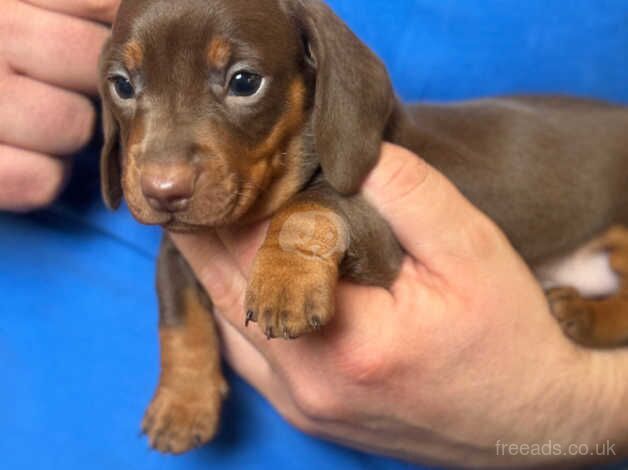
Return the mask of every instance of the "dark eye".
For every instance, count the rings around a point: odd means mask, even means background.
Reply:
[[[248,97],[254,95],[260,88],[263,80],[261,76],[252,72],[240,71],[234,74],[229,84],[229,95],[243,97]]]
[[[114,85],[115,90],[117,95],[123,100],[128,100],[134,98],[135,94],[135,91],[130,81],[126,78],[122,76],[116,76],[111,79]]]

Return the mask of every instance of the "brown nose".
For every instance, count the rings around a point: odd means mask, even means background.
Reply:
[[[153,209],[163,212],[179,212],[187,209],[194,192],[197,175],[197,171],[192,165],[178,164],[153,164],[145,166],[142,170],[141,183],[142,191],[147,201]]]

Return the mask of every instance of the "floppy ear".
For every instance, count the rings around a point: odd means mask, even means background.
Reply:
[[[106,62],[108,58],[110,47],[110,40],[108,40],[103,49],[100,59],[100,81],[99,88],[101,100],[103,128],[103,135],[104,141],[100,159],[100,166],[101,188],[102,196],[106,206],[113,210],[117,209],[120,205],[122,199],[120,149],[120,144],[119,127],[111,110],[109,93],[107,89],[108,85],[108,80],[106,74]]]
[[[379,156],[381,144],[395,101],[393,90],[385,67],[376,55],[352,33],[348,27],[320,0],[292,0],[291,5],[303,34],[309,59],[316,71],[316,84],[313,121],[316,147],[326,179],[341,194],[351,194],[357,192],[368,173],[376,164]]]

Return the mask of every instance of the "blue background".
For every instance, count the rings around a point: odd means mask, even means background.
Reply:
[[[158,359],[156,301],[153,286],[154,257],[160,232],[134,223],[126,210],[107,214],[98,198],[97,142],[79,158],[74,178],[62,199],[49,210],[26,216],[0,215],[0,469],[114,469],[279,468],[398,469],[410,465],[353,452],[303,435],[286,424],[252,389],[231,374],[232,393],[225,411],[223,431],[216,443],[184,457],[165,457],[148,451],[146,442],[137,436],[140,421],[158,378]],[[514,92],[561,92],[593,96],[628,103],[628,4],[627,0],[331,0],[332,6],[366,42],[384,58],[399,94],[405,99],[453,99]]]

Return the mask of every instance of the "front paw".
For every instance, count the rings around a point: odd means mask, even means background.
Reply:
[[[594,313],[588,304],[586,299],[582,298],[577,290],[570,288],[557,288],[549,291],[547,295],[551,310],[554,316],[558,321],[565,334],[576,342],[587,345],[592,341],[594,325],[593,324]]]
[[[301,256],[295,253],[287,253],[279,249],[261,249],[254,265],[246,297],[246,323],[257,322],[268,339],[275,338],[293,339],[304,334],[316,331],[328,323],[334,314],[335,290],[338,278],[338,269],[335,263],[328,259]]]
[[[181,389],[181,384],[172,388],[160,385],[145,415],[142,425],[142,432],[148,437],[151,448],[164,453],[180,454],[190,451],[203,445],[212,440],[217,433],[220,415],[221,405],[227,389],[226,381],[221,386],[209,388],[203,391],[198,388],[186,391]]]

